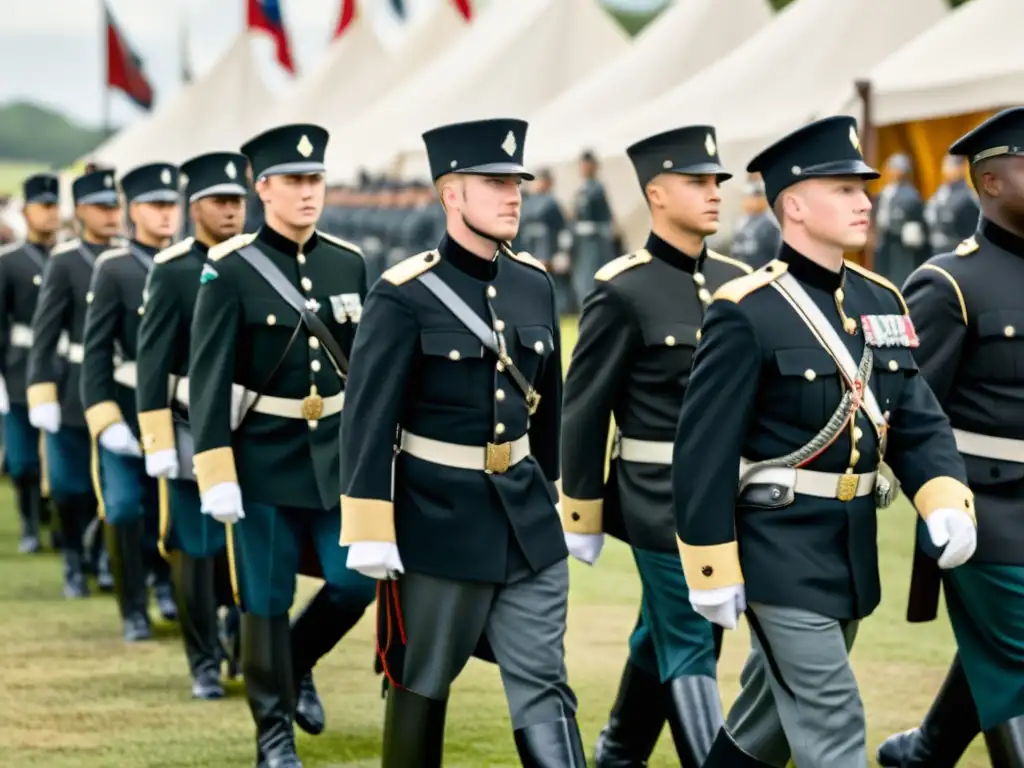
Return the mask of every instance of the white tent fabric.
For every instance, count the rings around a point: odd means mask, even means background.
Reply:
[[[872,84],[872,120],[877,126],[950,116],[1004,107],[1024,103],[1024,48],[1020,35],[1024,27],[1024,3],[1020,0],[971,0],[891,55],[871,70],[867,78]],[[850,87],[841,103],[848,109],[857,109],[860,101]]]
[[[442,52],[332,137],[325,160],[332,179],[347,180],[354,177],[358,168],[381,170],[403,152],[409,153],[413,172],[422,174],[425,165],[420,137],[423,131],[443,123],[496,116],[529,117],[566,89],[630,46],[627,34],[595,0],[504,0],[489,4],[472,23],[471,30]]]
[[[235,150],[251,136],[260,114],[272,97],[258,70],[258,64],[254,57],[250,33],[246,32],[238,36],[226,52],[207,73],[185,88],[164,104],[158,104],[154,112],[119,132],[89,155],[90,159],[123,170],[151,161],[182,162],[192,156],[208,151]]]
[[[770,23],[774,14],[768,0],[731,0],[728,13],[723,13],[722,0],[679,0],[657,16],[635,39],[631,47],[563,94],[531,119],[529,159],[533,165],[569,153],[576,153],[592,139],[601,122],[622,115],[682,83],[725,55]]]

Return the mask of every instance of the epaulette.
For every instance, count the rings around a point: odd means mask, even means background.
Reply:
[[[853,271],[883,287],[895,294],[902,308],[903,314],[909,314],[909,310],[900,290],[891,282],[882,276],[852,261],[846,260],[846,266]]]
[[[432,269],[440,263],[441,259],[439,252],[435,250],[431,250],[406,258],[383,272],[382,279],[394,285],[401,285]]]
[[[338,246],[363,256],[361,248],[354,243],[321,231],[317,229],[317,236],[327,241]]]
[[[158,264],[162,264],[184,255],[190,251],[194,242],[194,238],[190,237],[168,247],[156,254],[153,261]]]
[[[209,261],[218,261],[233,252],[253,242],[258,234],[254,233],[242,233],[231,238],[210,248],[207,257]]]
[[[774,260],[767,265],[750,273],[724,283],[713,295],[713,300],[723,300],[738,303],[748,295],[768,285],[788,271],[788,264],[779,260]]]
[[[51,256],[59,255],[77,249],[81,242],[80,238],[75,238],[59,244],[51,251]]]
[[[741,261],[724,255],[710,249],[707,249],[707,256],[710,258],[723,263],[728,264],[740,270],[746,274],[750,274],[754,271],[751,266]]]
[[[646,249],[641,249],[635,252],[618,257],[609,262],[600,268],[595,274],[595,279],[599,281],[608,281],[628,270],[637,266],[651,262],[653,257]]]
[[[975,236],[972,236],[963,241],[956,247],[955,252],[957,256],[966,256],[978,250],[980,246]]]
[[[508,254],[510,257],[519,262],[532,267],[546,273],[548,268],[540,261],[527,252],[525,251],[515,252],[509,249]]]
[[[118,246],[102,252],[97,258],[94,266],[94,270],[102,264],[114,258],[124,256],[129,254],[128,248]]]

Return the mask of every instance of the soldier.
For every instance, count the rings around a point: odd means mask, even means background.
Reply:
[[[979,527],[978,550],[970,563],[940,576],[959,653],[935,702],[919,728],[888,739],[879,750],[878,761],[885,766],[952,768],[980,730],[984,732],[993,768],[1014,768],[1024,765],[1024,642],[1021,637],[1024,578],[1024,526],[1018,518],[1024,470],[1024,369],[1017,365],[1021,329],[1020,291],[1024,270],[1024,107],[1001,111],[952,144],[950,154],[969,159],[973,184],[980,194],[982,217],[976,234],[950,253],[935,256],[909,278],[904,292],[921,341],[915,355],[922,374],[949,417],[974,490]],[[940,575],[934,566],[927,542],[919,534],[908,619],[925,622],[936,617]]]
[[[598,162],[593,152],[587,149],[580,157],[579,166],[583,182],[576,196],[573,218],[572,263],[572,284],[577,306],[582,307],[585,298],[594,287],[594,276],[597,270],[614,257],[612,223],[612,216],[603,185],[597,178]]]
[[[448,689],[481,641],[488,643],[501,672],[522,765],[584,768],[585,760],[575,717],[576,701],[566,679],[563,650],[568,592],[567,554],[556,510],[561,397],[560,332],[552,284],[542,265],[527,254],[511,254],[506,245],[519,228],[520,180],[533,178],[522,166],[526,122],[498,119],[446,125],[423,134],[431,169],[447,218],[447,230],[437,249],[417,255],[389,270],[370,292],[354,350],[342,439],[343,510],[342,542],[349,546],[348,566],[380,580],[402,576],[381,586],[387,624],[403,628],[381,655],[389,681],[382,764],[386,768],[427,768],[441,766]]]
[[[747,185],[743,202],[744,214],[737,224],[731,247],[731,255],[752,267],[758,268],[768,263],[778,254],[782,238],[779,224],[767,202],[763,180],[756,174],[748,174]]]
[[[552,192],[553,180],[550,170],[544,169],[537,173],[532,193],[523,201],[521,234],[525,249],[546,266],[554,281],[560,314],[566,314],[573,305],[569,275],[571,260],[568,251],[572,245],[572,235],[559,204]]]
[[[29,423],[26,390],[27,367],[29,352],[33,345],[32,321],[46,264],[60,225],[58,179],[53,174],[38,174],[30,177],[23,182],[24,215],[28,229],[26,241],[0,250],[0,411],[3,415],[3,442],[6,470],[16,489],[21,528],[20,553],[35,553],[41,550],[40,525],[45,512],[41,491],[40,440],[38,430]]]
[[[387,267],[386,252],[378,223],[383,211],[383,201],[387,195],[383,189],[384,182],[374,182],[368,181],[364,190],[363,209],[358,219],[359,232],[361,236],[360,245],[364,254],[368,273],[368,284],[372,284]]]
[[[924,216],[928,226],[932,250],[935,255],[952,251],[959,242],[971,236],[977,227],[980,212],[977,197],[966,180],[967,166],[963,158],[946,154],[942,164],[943,183],[925,205]]]
[[[32,346],[29,351],[27,399],[30,425],[46,432],[44,449],[51,494],[63,535],[64,591],[67,598],[86,597],[89,592],[83,571],[83,536],[96,511],[96,501],[90,476],[90,442],[79,389],[87,299],[92,271],[98,255],[112,246],[120,227],[120,203],[112,170],[93,170],[79,177],[72,184],[75,214],[81,225],[82,238],[69,241],[54,248],[44,271],[38,302],[32,320]]]
[[[908,275],[925,261],[931,254],[923,204],[919,193],[911,181],[911,163],[906,155],[898,154],[890,157],[886,164],[886,175],[889,181],[878,196],[875,224],[877,229],[875,264],[879,273],[897,285],[902,284]]]
[[[844,253],[860,250],[868,236],[870,205],[864,183],[878,174],[863,162],[854,118],[839,115],[804,126],[759,154],[747,169],[763,173],[768,198],[781,223],[784,242],[777,260],[718,289],[706,316],[681,414],[673,454],[673,493],[683,567],[695,610],[715,623],[734,630],[744,610],[751,628],[752,652],[741,677],[742,689],[704,766],[785,766],[790,756],[802,768],[863,768],[867,762],[864,711],[848,656],[859,623],[880,601],[875,508],[891,503],[895,481],[880,482],[879,467],[883,456],[924,520],[943,570],[962,565],[975,550],[976,534],[972,496],[949,423],[915,364],[912,349],[918,340],[899,290],[883,278],[843,258]]]
[[[189,379],[190,423],[195,443],[195,470],[203,512],[228,525],[227,540],[236,596],[242,609],[242,664],[248,702],[256,726],[259,764],[268,768],[299,767],[292,722],[297,712],[297,682],[307,676],[316,660],[356,623],[375,596],[375,582],[345,568],[346,549],[337,547],[340,534],[338,433],[348,355],[366,291],[366,268],[358,248],[315,230],[325,197],[323,158],[329,134],[314,124],[278,126],[250,140],[241,150],[250,162],[267,221],[257,234],[240,235],[212,248],[201,275],[191,329]],[[303,563],[304,573],[321,572],[327,584],[290,628],[289,619],[300,563],[308,549],[320,568]]]
[[[399,236],[406,257],[422,252],[433,247],[440,239],[444,232],[445,224],[443,208],[438,204],[435,192],[431,186],[421,181],[417,181],[410,185],[410,207],[404,219]]]
[[[649,758],[667,717],[682,767],[700,768],[722,723],[722,708],[716,682],[716,643],[711,624],[691,608],[677,549],[671,491],[671,449],[692,357],[711,292],[729,280],[752,271],[745,264],[706,249],[705,238],[717,232],[720,200],[719,185],[731,177],[720,164],[713,127],[691,126],[648,137],[627,149],[651,211],[652,227],[645,248],[607,263],[596,275],[596,287],[584,304],[579,335],[565,385],[563,432],[563,520],[569,553],[592,565],[608,532],[630,543],[644,589],[640,617],[630,640],[630,653],[615,706],[594,754],[599,768],[641,765]],[[612,413],[618,427],[609,483],[605,484],[605,450]]]

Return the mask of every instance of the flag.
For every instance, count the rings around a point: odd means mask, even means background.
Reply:
[[[141,58],[131,49],[116,23],[108,6],[104,2],[107,42],[107,87],[120,90],[139,106],[147,110],[152,108],[154,98],[153,89],[146,76]]]
[[[340,37],[354,20],[356,15],[356,0],[342,0],[342,5],[338,22],[334,35],[335,38]]]
[[[281,66],[293,74],[295,69],[285,28],[283,22],[279,0],[248,0],[247,28],[253,30],[260,30],[269,34],[275,42],[277,59]]]
[[[452,1],[457,9],[465,19],[467,21],[472,21],[472,5],[471,0],[452,0]]]

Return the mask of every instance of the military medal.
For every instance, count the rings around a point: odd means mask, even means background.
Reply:
[[[315,421],[320,419],[324,411],[323,398],[318,394],[316,386],[312,385],[310,389],[310,394],[303,398],[302,404],[303,416],[308,421]]]
[[[909,315],[862,315],[861,320],[861,325],[864,331],[866,345],[876,347],[896,347],[917,348],[920,342]]]

